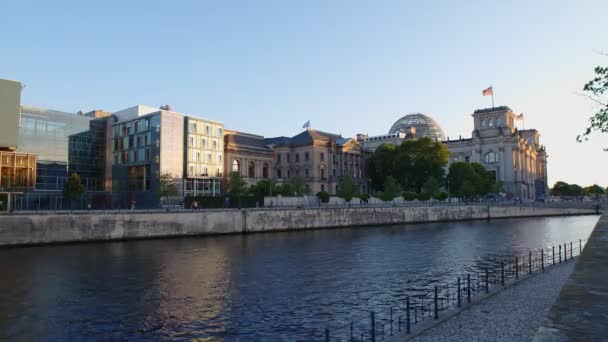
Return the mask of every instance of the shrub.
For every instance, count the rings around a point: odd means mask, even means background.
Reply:
[[[330,195],[328,192],[324,191],[321,191],[316,194],[316,195],[322,203],[328,203],[330,199]]]
[[[448,198],[448,194],[446,192],[442,192],[437,194],[434,196],[434,199],[441,201],[443,201],[447,199]]]
[[[430,194],[426,193],[421,193],[417,195],[417,199],[421,201],[426,201],[430,200],[431,196]]]
[[[412,201],[416,199],[417,197],[416,193],[412,192],[404,192],[403,195],[404,200],[408,201]]]
[[[361,193],[363,194],[359,194],[358,196],[363,203],[367,203],[369,201],[370,197],[371,196],[367,193]]]

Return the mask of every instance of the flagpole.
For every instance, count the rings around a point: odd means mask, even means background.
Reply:
[[[493,85],[491,86],[492,88],[492,108],[495,108],[494,103]]]

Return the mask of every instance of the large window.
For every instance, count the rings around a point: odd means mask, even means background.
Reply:
[[[495,152],[493,151],[489,151],[491,152],[486,153],[484,157],[484,161],[487,163],[494,163],[497,161],[497,157]]]
[[[248,177],[253,178],[255,177],[255,163],[252,161],[249,162],[248,171]]]
[[[234,160],[232,164],[232,171],[235,172],[239,172],[240,170],[240,161],[238,160]]]
[[[267,163],[265,163],[263,164],[262,173],[262,177],[265,179],[269,178],[269,167]]]

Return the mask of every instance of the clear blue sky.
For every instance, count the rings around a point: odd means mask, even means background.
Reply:
[[[384,134],[398,117],[411,112],[424,112],[437,119],[449,137],[471,136],[473,110],[490,106],[490,98],[479,95],[482,89],[493,83],[497,105],[507,105],[517,112],[525,112],[525,128],[538,128],[550,155],[549,180],[608,185],[608,153],[601,150],[608,145],[608,137],[595,137],[590,143],[576,144],[575,137],[585,126],[594,105],[576,94],[591,76],[594,65],[608,64],[608,58],[596,52],[608,49],[607,1],[269,1],[25,1],[4,1],[0,6],[0,77],[19,80],[26,84],[22,103],[68,111],[99,109],[115,111],[137,104],[160,105],[171,104],[176,111],[222,121],[229,128],[270,136],[297,134],[305,121],[310,119],[314,128],[352,136],[357,133]]]

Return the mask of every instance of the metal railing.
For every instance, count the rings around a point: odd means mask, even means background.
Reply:
[[[410,284],[403,298],[396,302],[388,303],[383,303],[363,312],[359,312],[348,322],[328,322],[325,328],[310,332],[309,340],[316,341],[336,341],[347,342],[382,341],[390,337],[400,334],[410,334],[423,323],[428,323],[432,320],[439,320],[447,310],[456,310],[477,300],[483,296],[520,280],[542,272],[557,265],[574,260],[574,256],[579,256],[585,245],[586,240],[579,240],[575,243],[571,242],[529,251],[526,255],[519,255],[486,261],[475,270],[462,274],[452,281],[432,283],[423,285]]]

